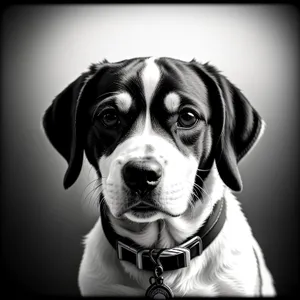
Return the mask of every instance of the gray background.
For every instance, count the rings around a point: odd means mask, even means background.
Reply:
[[[245,189],[238,197],[255,235],[263,250],[269,267],[274,276],[279,295],[294,294],[298,289],[298,249],[299,145],[298,137],[299,101],[299,15],[293,7],[262,5],[87,5],[31,6],[11,7],[2,13],[1,71],[1,258],[6,285],[11,283],[14,291],[58,295],[78,295],[77,274],[83,249],[82,238],[91,229],[97,218],[98,214],[92,181],[95,177],[94,171],[85,163],[79,179],[73,187],[66,191],[62,188],[62,181],[67,165],[46,139],[41,127],[41,117],[53,98],[92,63],[106,58],[112,62],[137,56],[169,56],[189,61],[195,57],[202,62],[209,61],[220,69],[234,83],[240,88],[267,123],[265,134],[257,146],[239,165]]]

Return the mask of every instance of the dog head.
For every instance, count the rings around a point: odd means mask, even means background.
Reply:
[[[84,153],[101,180],[104,198],[112,214],[116,217],[125,216],[133,221],[155,220],[167,216],[178,216],[184,213],[191,202],[200,197],[203,182],[215,162],[223,183],[235,192],[242,191],[242,183],[237,163],[253,146],[262,131],[263,123],[260,116],[240,91],[212,66],[207,64],[201,64],[196,61],[186,62],[169,58],[136,58],[114,63],[105,62],[94,64],[57,96],[44,115],[43,123],[47,136],[55,148],[68,161],[68,168],[64,180],[65,189],[70,187],[76,180],[80,173]]]

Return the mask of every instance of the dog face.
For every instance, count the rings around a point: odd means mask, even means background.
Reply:
[[[89,70],[68,86],[54,101],[45,113],[44,124],[46,134],[56,149],[65,157],[69,164],[64,183],[66,188],[73,184],[80,172],[84,150],[89,161],[94,167],[102,183],[104,198],[112,214],[118,218],[124,216],[133,221],[142,222],[156,220],[160,218],[178,216],[184,213],[191,204],[201,198],[202,184],[214,162],[224,183],[234,191],[241,191],[242,184],[237,165],[238,161],[247,153],[257,139],[262,128],[261,118],[238,89],[234,86],[212,66],[200,64],[196,61],[186,62],[168,58],[137,58],[115,63],[104,62],[90,66]]]
[[[89,147],[95,149],[102,179],[104,197],[113,215],[118,217],[124,214],[133,221],[146,219],[161,218],[163,214],[174,216],[182,214],[187,208],[193,190],[194,182],[201,155],[204,162],[210,150],[212,138],[211,134],[210,115],[206,89],[202,81],[196,76],[190,80],[179,81],[169,69],[169,62],[164,62],[160,66],[152,59],[139,62],[133,61],[135,70],[127,72],[125,76],[117,75],[119,89],[114,88],[108,92],[100,88],[96,93],[100,95],[104,92],[106,96],[104,101],[100,101],[92,111],[92,115],[96,116],[93,121],[94,126],[91,131],[92,140]],[[105,146],[99,147],[99,143],[103,139],[109,141]],[[92,139],[97,133],[101,133],[98,139]],[[194,91],[189,95],[188,90]]]

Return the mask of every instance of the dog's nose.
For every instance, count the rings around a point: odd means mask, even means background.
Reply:
[[[143,196],[156,187],[160,181],[162,174],[162,167],[159,162],[152,158],[144,158],[142,159],[135,159],[131,160],[124,165],[122,171],[123,178],[127,186],[132,190],[140,194],[140,196]]]

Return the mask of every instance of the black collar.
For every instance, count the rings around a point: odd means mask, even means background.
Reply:
[[[139,269],[153,271],[155,265],[149,254],[150,253],[155,256],[159,251],[160,255],[159,258],[165,272],[166,271],[175,270],[189,266],[191,260],[196,257],[201,255],[205,248],[207,248],[220,232],[225,222],[226,216],[226,202],[224,198],[221,198],[215,205],[212,212],[201,228],[192,236],[188,238],[181,244],[178,247],[161,249],[147,249],[140,246],[130,239],[121,236],[117,234],[111,225],[108,215],[104,213],[106,204],[102,200],[100,207],[103,230],[107,239],[113,248],[117,250],[118,259],[130,262],[135,265]]]

